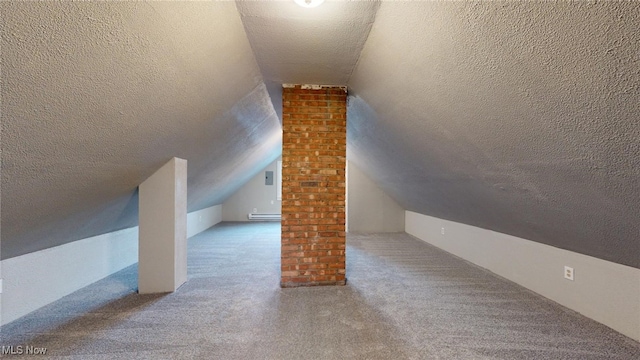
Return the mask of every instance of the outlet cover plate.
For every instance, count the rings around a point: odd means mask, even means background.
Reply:
[[[574,279],[574,270],[573,268],[568,266],[564,266],[564,277],[565,279],[573,281]]]

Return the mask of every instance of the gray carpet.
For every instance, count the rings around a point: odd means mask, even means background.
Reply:
[[[640,359],[640,344],[608,328],[405,234],[349,235],[347,251],[348,286],[283,289],[279,288],[279,223],[222,224],[189,239],[189,281],[173,294],[140,296],[136,292],[136,266],[130,267],[3,327],[1,345],[47,347],[47,354],[36,358],[84,359],[303,359]]]

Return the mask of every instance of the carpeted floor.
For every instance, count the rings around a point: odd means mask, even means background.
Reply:
[[[403,233],[389,234],[349,235],[347,251],[347,286],[285,289],[279,288],[279,223],[223,223],[189,240],[189,281],[173,294],[141,296],[136,293],[137,269],[133,266],[72,294],[2,328],[1,345],[32,346],[48,349],[46,355],[36,358],[83,359],[587,359],[640,359],[640,344],[576,313]]]

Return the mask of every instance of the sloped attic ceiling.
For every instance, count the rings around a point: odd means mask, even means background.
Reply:
[[[346,85],[354,69],[373,23],[380,1],[329,1],[316,8],[311,9],[300,7],[292,1],[236,1],[242,20],[275,109],[281,120],[282,102],[282,83],[303,84]]]
[[[640,2],[383,2],[349,85],[351,94],[348,112],[348,157],[376,180],[381,187],[407,210],[490,229],[638,268],[640,265]]]
[[[327,1],[316,14],[294,15],[289,2],[70,3],[0,3],[2,46],[2,258],[7,258],[61,243],[135,225],[137,208],[136,186],[173,155],[189,160],[189,210],[218,203],[279,153],[280,127],[267,98],[268,90],[277,107],[281,82],[334,84],[344,78],[350,87],[348,157],[408,210],[495,230],[623,264],[640,267],[640,172],[640,124],[639,4],[635,2],[419,2],[345,3]],[[300,54],[330,47],[337,52],[304,71],[293,71],[310,60]],[[312,20],[332,8],[344,9],[335,22]],[[278,60],[284,48],[293,51],[284,67]],[[327,26],[346,28],[338,38]],[[323,69],[329,76],[308,78]],[[305,46],[298,42],[317,35]]]
[[[281,127],[272,106],[234,2],[61,2],[2,2],[0,6],[0,23],[2,59],[2,255],[4,259],[67,242],[137,225],[137,186],[174,155],[188,160],[189,212],[220,203],[281,153]]]

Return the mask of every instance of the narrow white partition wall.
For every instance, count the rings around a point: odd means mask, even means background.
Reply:
[[[52,302],[138,262],[138,243],[139,227],[135,226],[130,228],[103,234],[3,260],[0,267],[3,279],[3,290],[0,317],[0,324],[4,325]],[[211,207],[191,212],[187,216],[187,237],[195,236],[222,221],[222,205],[216,205]]]
[[[149,293],[172,292],[178,289],[187,279],[187,213],[187,161],[183,159],[173,158],[139,186],[139,244],[138,293]]]

